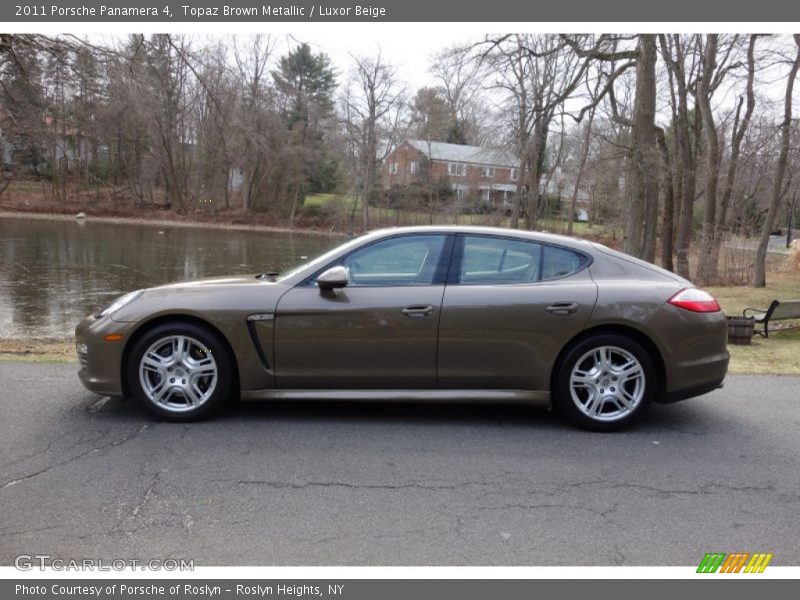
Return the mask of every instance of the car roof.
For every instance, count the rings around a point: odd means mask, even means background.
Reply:
[[[511,237],[568,246],[585,251],[591,250],[590,242],[579,238],[545,232],[513,229],[500,227],[457,225],[425,225],[421,226],[412,226],[392,227],[375,230],[366,235],[369,237],[378,238],[407,233],[419,233],[472,234]]]

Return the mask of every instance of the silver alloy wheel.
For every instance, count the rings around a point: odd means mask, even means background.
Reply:
[[[216,362],[210,350],[203,344],[192,337],[181,335],[171,335],[158,339],[143,354],[139,367],[139,375],[142,388],[148,399],[162,408],[172,412],[184,412],[195,409],[206,402],[214,392],[218,378]]]
[[[575,364],[570,377],[570,391],[573,402],[581,412],[593,420],[602,421],[614,421],[625,417],[632,413],[642,401],[645,391],[645,374],[643,366],[631,352],[616,346],[600,346],[585,353]]]

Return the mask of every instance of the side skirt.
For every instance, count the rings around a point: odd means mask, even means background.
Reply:
[[[266,389],[264,390],[243,390],[240,395],[243,401],[271,400],[276,401],[357,401],[439,403],[472,403],[476,404],[487,403],[520,404],[550,408],[550,393],[546,391],[492,389],[484,390],[471,390],[416,389],[402,390],[357,389],[353,390],[323,389]]]

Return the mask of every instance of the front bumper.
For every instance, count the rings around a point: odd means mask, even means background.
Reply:
[[[121,323],[113,321],[110,317],[96,317],[92,315],[86,318],[77,325],[75,332],[75,341],[82,351],[78,376],[83,385],[89,390],[100,395],[113,396],[123,395],[122,374],[122,358],[127,340],[134,327],[133,323]],[[106,336],[111,334],[121,334],[121,338],[115,341],[106,341]]]

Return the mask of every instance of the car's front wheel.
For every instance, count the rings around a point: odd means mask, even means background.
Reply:
[[[146,333],[137,340],[129,356],[127,377],[133,396],[151,411],[164,418],[176,421],[193,420],[208,416],[222,407],[230,395],[234,385],[233,362],[225,344],[216,333],[194,324],[177,322],[159,325]]]
[[[581,340],[568,349],[558,366],[554,388],[555,406],[559,412],[572,422],[582,427],[596,431],[614,431],[624,428],[640,417],[652,403],[656,388],[656,374],[650,354],[637,342],[626,336],[614,334],[600,334]]]

